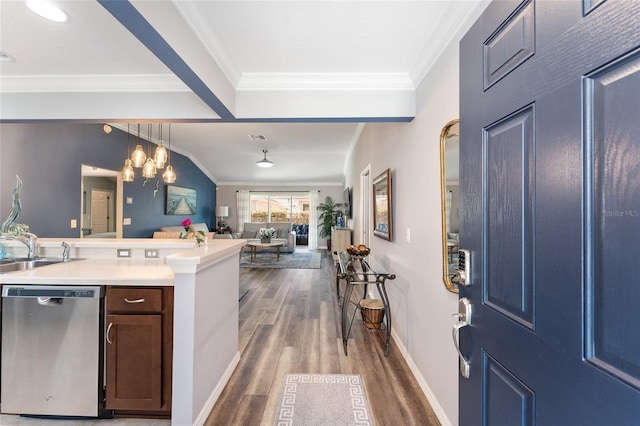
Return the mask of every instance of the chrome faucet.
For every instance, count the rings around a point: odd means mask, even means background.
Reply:
[[[28,259],[33,259],[37,258],[39,254],[38,251],[37,239],[37,235],[29,232],[23,231],[20,236],[8,235],[0,235],[0,240],[13,240],[18,241],[22,243],[27,247],[28,251],[27,255]]]

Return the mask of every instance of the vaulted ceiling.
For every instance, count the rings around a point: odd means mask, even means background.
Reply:
[[[260,1],[146,0],[52,1],[68,15],[66,23],[51,22],[31,12],[22,1],[1,1],[0,6],[0,49],[4,60],[0,61],[0,118],[3,122],[52,121],[107,122],[126,131],[127,123],[172,122],[171,144],[174,149],[189,156],[219,184],[238,183],[284,184],[341,183],[347,152],[356,141],[364,123],[376,121],[410,121],[415,114],[415,89],[449,41],[470,25],[470,20],[487,1]],[[263,157],[262,149],[276,166],[262,170],[254,164]],[[264,135],[266,140],[253,141],[248,135]]]

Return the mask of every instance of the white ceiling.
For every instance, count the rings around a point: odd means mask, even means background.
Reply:
[[[3,122],[57,120],[108,122],[124,130],[127,122],[172,121],[171,147],[188,156],[219,184],[241,183],[264,184],[342,184],[346,157],[366,121],[410,121],[415,114],[415,89],[449,40],[459,34],[488,2],[471,0],[435,1],[205,1],[201,0],[55,1],[70,17],[66,23],[52,23],[30,12],[22,1],[0,0],[0,51],[14,59],[0,64],[0,118]],[[276,164],[270,169],[258,169],[254,163],[262,158],[262,149],[268,149],[267,157]],[[250,140],[249,134],[265,134],[267,141],[257,142]]]

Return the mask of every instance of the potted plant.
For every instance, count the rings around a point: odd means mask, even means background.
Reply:
[[[274,228],[260,228],[258,234],[259,237],[261,241],[261,243],[270,243],[272,238],[274,237],[276,232]]]
[[[186,239],[193,238],[198,246],[201,246],[202,243],[206,243],[207,237],[203,231],[192,231],[189,227],[192,223],[190,219],[186,218],[180,223],[184,227],[186,232],[181,238]]]
[[[327,246],[328,250],[331,250],[331,231],[332,227],[336,226],[337,218],[342,216],[343,212],[339,208],[344,206],[342,203],[334,203],[333,199],[329,196],[326,196],[324,203],[318,204],[317,208],[320,213],[318,217],[319,225],[318,224],[319,232],[319,238],[327,238]]]

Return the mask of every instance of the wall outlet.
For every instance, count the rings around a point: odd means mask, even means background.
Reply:
[[[122,258],[130,258],[131,256],[131,250],[129,249],[117,249],[117,257]]]
[[[145,249],[145,258],[157,258],[159,257],[158,250],[156,249]]]
[[[133,197],[128,196],[128,197],[125,198],[125,203],[129,205],[133,204]]]
[[[131,225],[132,221],[131,223],[131,218],[124,218],[123,221],[123,225]]]
[[[70,222],[70,228],[74,229],[77,228],[77,220],[75,219],[71,219]]]

